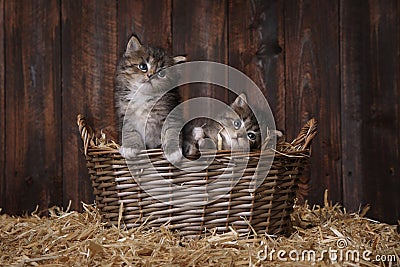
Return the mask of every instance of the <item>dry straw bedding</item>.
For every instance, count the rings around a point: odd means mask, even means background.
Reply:
[[[400,237],[398,226],[380,223],[364,217],[366,210],[356,213],[346,213],[342,206],[329,204],[325,194],[325,205],[321,207],[297,206],[292,216],[294,232],[289,236],[239,236],[232,228],[230,232],[220,235],[212,235],[212,230],[199,240],[185,239],[165,228],[149,230],[145,226],[122,231],[114,227],[107,227],[101,221],[100,215],[94,206],[83,204],[84,212],[64,211],[58,208],[49,209],[50,216],[40,217],[34,213],[24,217],[14,217],[4,214],[0,215],[0,266],[13,266],[400,266]],[[316,254],[313,259],[312,250]]]

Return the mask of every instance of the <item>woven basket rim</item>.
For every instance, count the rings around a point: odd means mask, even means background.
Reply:
[[[276,147],[273,151],[277,157],[283,156],[290,157],[308,157],[311,153],[311,143],[317,133],[317,120],[313,117],[302,127],[297,136],[292,142],[277,143]],[[104,135],[100,138],[96,137],[91,127],[87,124],[85,115],[79,114],[77,116],[77,123],[80,135],[84,145],[84,153],[86,157],[89,151],[94,152],[120,154],[118,149],[120,145],[116,141],[111,139],[107,140]],[[163,154],[163,150],[159,147],[154,149],[147,149],[140,151],[138,155],[142,155],[158,153]],[[236,155],[258,156],[262,153],[262,148],[257,150],[252,150],[246,153],[240,152]],[[217,150],[215,154],[220,155],[226,154],[232,155],[235,151],[225,150]],[[287,149],[282,149],[284,147]]]

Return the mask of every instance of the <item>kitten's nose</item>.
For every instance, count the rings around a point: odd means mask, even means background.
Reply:
[[[153,69],[149,69],[151,70],[148,70],[147,74],[148,78],[149,78],[154,75],[155,71]]]
[[[234,139],[238,139],[243,137],[243,134],[242,133],[238,133],[236,132],[232,134],[231,138]]]

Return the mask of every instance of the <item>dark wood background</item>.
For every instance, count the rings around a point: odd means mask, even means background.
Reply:
[[[94,127],[115,134],[115,124],[113,102],[113,82],[116,62],[131,34],[136,33],[144,42],[162,46],[175,54],[187,54],[190,60],[209,60],[228,64],[243,71],[257,83],[266,95],[276,119],[277,128],[284,130],[290,140],[310,117],[316,117],[319,122],[319,133],[313,144],[312,164],[310,170],[310,203],[322,203],[324,188],[328,189],[332,202],[340,202],[349,210],[358,210],[360,205],[371,204],[370,217],[393,223],[400,217],[400,158],[399,154],[400,80],[400,2],[396,0],[277,1],[271,0],[240,1],[236,0],[201,1],[177,0],[153,0],[139,1],[125,0],[95,1],[40,0],[12,1],[0,0],[0,152],[0,205],[5,213],[16,214],[33,211],[38,204],[41,211],[52,205],[67,206],[71,199],[73,209],[80,209],[81,201],[93,202],[92,191],[81,150],[81,143],[75,122],[77,113],[84,113]],[[183,90],[184,99],[200,95],[217,97],[229,101],[232,96],[204,85],[198,90]]]

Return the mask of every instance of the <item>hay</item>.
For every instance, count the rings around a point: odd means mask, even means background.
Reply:
[[[84,212],[64,211],[56,207],[49,209],[49,217],[39,217],[36,213],[23,217],[14,217],[4,214],[0,216],[0,265],[27,266],[230,266],[400,266],[400,236],[395,226],[377,222],[364,217],[367,208],[357,213],[346,213],[342,206],[329,204],[326,195],[325,205],[321,207],[297,206],[292,216],[294,231],[290,237],[261,235],[249,237],[241,236],[232,227],[230,232],[220,235],[214,235],[212,230],[199,240],[184,239],[177,234],[169,231],[162,227],[156,230],[145,230],[141,227],[122,231],[116,227],[105,227],[96,208],[91,205],[83,204]],[[316,253],[316,259],[308,258],[312,250]],[[386,261],[375,261],[376,256],[385,257]],[[356,251],[360,252],[359,259],[351,257]],[[367,259],[362,258],[362,254],[368,251]],[[333,250],[337,250],[335,259]]]

